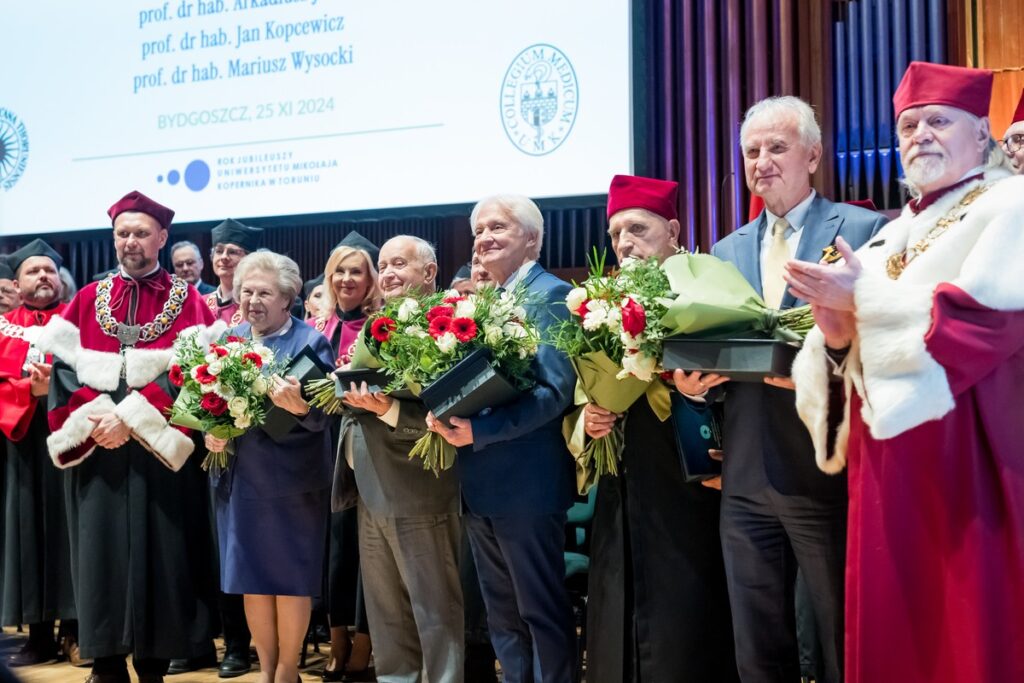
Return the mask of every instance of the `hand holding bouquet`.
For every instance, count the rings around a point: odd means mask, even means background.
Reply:
[[[230,439],[262,424],[265,417],[265,396],[271,384],[271,375],[281,369],[272,351],[261,343],[239,337],[231,336],[203,348],[195,334],[179,337],[174,344],[174,362],[170,368],[169,381],[181,389],[171,409],[170,420],[172,424],[199,430],[221,439]],[[211,451],[202,462],[203,469],[227,467],[228,462],[227,451]]]
[[[571,317],[552,328],[552,344],[568,355],[576,370],[580,385],[588,401],[614,413],[623,413],[648,390],[649,385],[660,371],[662,344],[666,331],[661,321],[671,303],[668,279],[655,258],[643,260],[626,259],[619,271],[605,276],[605,255],[598,256],[596,249],[590,260],[590,275],[585,282],[571,290],[566,301]],[[618,461],[622,450],[623,424],[619,421],[608,435],[589,441],[582,449],[580,466],[598,476],[618,473]]]
[[[393,378],[386,391],[394,391],[407,387],[415,393],[436,381],[472,352],[482,349],[489,353],[491,366],[517,390],[528,391],[535,383],[530,362],[536,354],[540,340],[539,331],[526,314],[527,292],[522,288],[501,292],[493,288],[485,288],[464,297],[453,292],[395,298],[388,302],[382,310],[370,318],[363,333],[367,348],[385,372]],[[419,440],[410,452],[410,457],[422,457],[425,468],[437,473],[453,465],[455,449],[437,433],[431,432]]]

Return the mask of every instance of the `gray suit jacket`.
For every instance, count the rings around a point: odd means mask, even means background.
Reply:
[[[362,413],[356,416],[367,448],[354,448],[354,471],[360,498],[369,510],[377,517],[406,517],[459,513],[459,485],[455,470],[442,471],[439,478],[424,468],[421,459],[409,459],[409,452],[417,440],[427,433],[425,421],[427,410],[421,401],[396,399],[400,405],[397,425],[393,429],[374,414]]]
[[[729,495],[751,495],[768,486],[785,495],[798,495],[833,501],[846,498],[846,476],[827,476],[816,467],[809,434],[796,412],[794,391],[754,383],[730,382],[724,385],[725,409],[723,445],[727,455],[723,462],[723,492]],[[816,262],[820,260],[823,248],[833,244],[840,235],[856,250],[866,242],[888,221],[883,215],[850,205],[834,203],[818,194],[811,204],[795,256],[797,260]],[[711,250],[712,254],[735,265],[760,295],[762,289],[760,259],[761,241],[767,228],[766,214],[762,211],[759,217],[718,242]],[[780,307],[786,309],[807,303],[796,299],[787,286]]]

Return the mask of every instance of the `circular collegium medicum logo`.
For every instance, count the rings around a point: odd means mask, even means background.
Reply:
[[[536,156],[548,154],[557,149],[571,133],[578,112],[579,92],[577,77],[570,61],[561,50],[549,44],[535,44],[521,51],[512,62],[502,82],[500,106],[503,126],[510,141],[522,152]]]
[[[27,164],[29,148],[28,136],[25,125],[12,112],[0,106],[0,186],[9,191],[17,182],[23,173]]]

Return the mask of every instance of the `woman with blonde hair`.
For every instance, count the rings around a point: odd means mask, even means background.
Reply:
[[[335,470],[326,587],[326,605],[331,634],[331,652],[322,676],[324,681],[342,681],[373,680],[368,670],[371,646],[359,572],[358,534],[354,477],[345,455],[349,450],[366,449],[361,430],[350,415],[343,415],[338,428]],[[320,313],[311,324],[330,340],[338,367],[350,364],[357,337],[369,315],[382,305],[375,265],[380,250],[356,231],[351,231],[331,253],[325,267]],[[349,625],[354,626],[355,636],[350,640],[348,630]]]

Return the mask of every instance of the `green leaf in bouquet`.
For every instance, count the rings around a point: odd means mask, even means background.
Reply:
[[[677,254],[666,260],[662,266],[676,295],[660,322],[667,328],[666,335],[683,334],[687,335],[718,334],[765,328],[767,307],[761,298],[734,265],[708,254]]]
[[[632,404],[646,392],[649,383],[630,375],[618,380],[616,376],[623,368],[612,361],[604,351],[597,351],[570,358],[583,389],[590,401],[615,413],[625,412]]]
[[[365,324],[357,337],[350,364],[351,368],[378,368],[382,366],[379,360],[370,349],[366,342],[365,336],[369,332]]]

